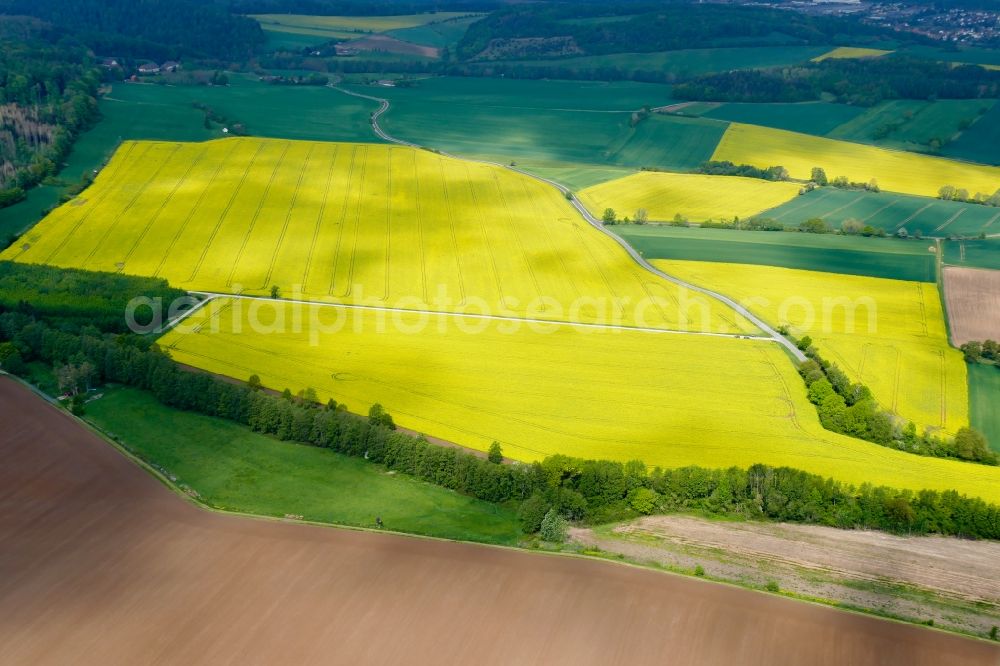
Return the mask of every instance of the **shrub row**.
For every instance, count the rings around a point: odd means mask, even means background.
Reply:
[[[695,467],[650,470],[640,461],[583,460],[559,455],[531,464],[500,464],[458,449],[435,446],[423,439],[395,431],[390,417],[376,404],[367,417],[353,415],[331,400],[323,407],[312,401],[315,392],[304,390],[296,398],[287,390],[280,396],[260,389],[258,382],[239,384],[182,368],[144,337],[103,333],[92,327],[59,330],[21,311],[0,313],[0,348],[14,351],[6,357],[51,364],[73,380],[120,383],[146,390],[167,406],[231,420],[276,437],[326,447],[491,502],[517,504],[525,532],[539,531],[547,514],[550,533],[559,532],[555,516],[594,523],[628,518],[643,514],[690,510],[755,519],[768,519],[911,533],[930,533],[1000,539],[1000,507],[950,491],[904,491],[868,485],[857,487],[793,469],[754,465],[747,469],[706,469]]]

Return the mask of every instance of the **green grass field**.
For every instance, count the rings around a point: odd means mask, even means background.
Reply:
[[[446,20],[439,20],[418,26],[389,30],[385,34],[410,43],[438,48],[452,47],[459,42],[471,24],[480,19],[479,15],[465,18],[454,18]]]
[[[703,113],[702,117],[764,126],[810,134],[825,135],[838,127],[855,119],[865,111],[857,107],[823,102],[807,102],[805,103],[778,103],[770,104],[736,103],[722,104]]]
[[[505,544],[517,544],[520,532],[514,512],[400,474],[388,473],[381,467],[325,449],[280,441],[227,421],[165,407],[148,394],[131,388],[106,389],[103,397],[87,405],[87,419],[120,438],[126,447],[145,461],[176,476],[178,483],[196,490],[200,500],[213,507],[268,516],[301,515],[305,520],[373,528],[376,516],[381,516],[386,529],[445,538]]]
[[[393,106],[379,121],[389,133],[412,142],[461,155],[563,168],[575,165],[639,167],[650,166],[678,170],[691,169],[709,158],[727,126],[724,122],[654,115],[633,128],[630,124],[631,111],[646,105],[655,106],[670,103],[670,86],[624,82],[530,81],[466,78],[434,78],[410,88],[352,87],[356,91],[388,98]]]
[[[563,58],[556,60],[527,60],[511,62],[510,64],[524,67],[529,70],[533,68],[559,68],[569,73],[578,74],[611,68],[626,75],[644,72],[666,73],[677,78],[682,78],[743,68],[766,68],[792,65],[805,62],[829,49],[822,46],[756,46],[750,47],[710,48],[644,53],[624,53]]]
[[[963,131],[958,138],[945,146],[941,153],[945,156],[989,164],[1000,164],[1000,151],[996,150],[1000,143],[1000,103],[995,105],[968,129]]]
[[[1000,239],[994,238],[982,240],[966,240],[946,241],[943,245],[944,250],[943,259],[946,264],[963,267],[976,268],[983,268],[1000,270]]]
[[[909,100],[895,100],[882,103],[828,133],[829,138],[868,143],[886,147],[922,152],[935,152],[945,145],[961,131],[963,124],[972,124],[984,119],[980,117],[993,107],[995,100],[941,100],[933,102]],[[884,136],[880,136],[880,132],[890,132]],[[931,144],[938,141],[937,148]]]
[[[762,217],[772,218],[788,226],[795,226],[811,218],[822,218],[832,227],[839,229],[843,221],[852,218],[894,234],[902,226],[912,235],[919,231],[926,237],[945,237],[951,234],[977,235],[981,232],[992,233],[1000,232],[1000,208],[938,200],[933,198],[899,195],[886,192],[873,193],[828,187],[815,190],[762,214]]]
[[[766,232],[657,226],[620,225],[612,229],[649,259],[667,259],[767,265],[798,269],[916,281],[935,281],[935,258],[923,244],[897,240],[797,233]]]
[[[1000,49],[989,49],[966,47],[958,47],[949,49],[926,45],[913,45],[902,48],[899,52],[917,57],[948,62],[970,64],[991,65],[1000,66]]]
[[[1000,402],[1000,367],[978,364],[968,365],[969,381],[970,415],[971,424],[986,435],[993,450],[1000,453],[1000,411],[997,407]]]

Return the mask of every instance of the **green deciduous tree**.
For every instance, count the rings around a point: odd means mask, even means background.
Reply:
[[[560,543],[565,540],[568,526],[566,520],[557,512],[555,508],[551,508],[545,515],[541,522],[540,529],[540,536],[546,541],[556,543]]]
[[[502,463],[503,457],[501,445],[496,440],[490,444],[487,458],[491,463],[498,464]]]

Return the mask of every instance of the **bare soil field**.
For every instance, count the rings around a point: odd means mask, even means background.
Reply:
[[[176,663],[525,664],[584,663],[759,664],[998,664],[1000,648],[984,642],[701,581],[597,561],[216,514],[186,502],[68,416],[9,379],[0,377],[0,630],[0,664]]]
[[[433,47],[420,45],[402,41],[386,35],[375,35],[348,42],[347,45],[360,51],[379,51],[389,53],[435,58],[439,57],[439,50]]]
[[[944,267],[944,283],[945,299],[949,317],[953,344],[960,345],[970,341],[982,341],[987,339],[1000,340],[1000,271],[985,269],[950,267]]]
[[[749,522],[721,522],[686,516],[651,516],[610,528],[574,530],[573,537],[578,543],[627,556],[631,560],[691,569],[700,564],[714,578],[761,586],[773,579],[782,589],[806,596],[880,610],[920,621],[934,619],[936,625],[985,635],[993,625],[1000,624],[1000,580],[997,576],[997,564],[1000,560],[1000,543],[931,536],[903,537],[875,531],[844,530],[819,526]]]

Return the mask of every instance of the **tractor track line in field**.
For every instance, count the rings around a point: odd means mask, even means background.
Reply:
[[[749,339],[764,342],[778,342],[773,337],[747,334],[726,333],[696,330],[685,330],[573,321],[550,320],[527,317],[473,313],[451,312],[435,310],[415,309],[368,305],[337,303],[250,295],[200,291],[188,291],[192,295],[205,297],[205,302],[216,299],[236,299],[256,301],[269,301],[277,303],[336,308],[348,310],[384,312],[403,315],[415,315],[526,323],[531,324],[574,327],[578,328],[645,332],[659,334],[694,335],[738,339]],[[184,317],[176,319],[171,326],[176,326]]]
[[[461,157],[442,151],[434,151],[445,156],[505,168],[554,187],[567,197],[568,201],[589,224],[612,239],[628,253],[636,263],[648,271],[665,280],[709,297],[726,305],[740,314],[767,334],[772,339],[783,346],[798,362],[806,361],[806,355],[788,339],[736,301],[720,293],[684,281],[659,270],[643,258],[635,249],[619,236],[609,230],[581,204],[568,188],[552,180],[523,171],[515,167],[485,160],[478,160]],[[333,89],[347,95],[378,102],[381,106],[371,114],[370,121],[373,132],[380,138],[388,142],[420,149],[425,147],[389,135],[379,125],[378,120],[390,107],[390,102],[386,99],[355,92],[331,84]],[[712,334],[739,338],[755,336],[744,336],[733,334]]]

